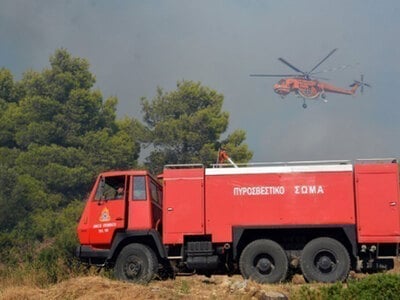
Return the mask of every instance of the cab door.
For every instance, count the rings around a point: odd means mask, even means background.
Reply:
[[[127,180],[127,176],[120,176],[102,176],[98,182],[96,192],[93,198],[89,200],[89,208],[88,221],[89,243],[96,247],[108,247],[112,242],[113,235],[116,230],[126,228],[126,210],[129,180]]]

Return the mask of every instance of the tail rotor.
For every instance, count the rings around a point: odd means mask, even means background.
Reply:
[[[369,87],[371,87],[371,85],[365,82],[364,81],[364,76],[362,73],[361,76],[360,81],[355,80],[353,84],[350,85],[350,87],[352,87],[356,86],[356,85],[360,87],[360,91],[362,95],[364,91],[364,86]]]

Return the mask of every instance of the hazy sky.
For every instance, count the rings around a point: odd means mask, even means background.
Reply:
[[[158,85],[167,91],[175,90],[177,82],[183,79],[197,81],[222,93],[225,97],[223,109],[231,114],[229,132],[241,128],[247,132],[247,143],[254,152],[253,162],[268,161],[318,160],[388,157],[400,157],[400,100],[397,93],[400,83],[400,0],[374,1],[368,0],[340,1],[314,0],[294,1],[228,0],[224,1],[158,0],[135,1],[31,0],[0,0],[0,66],[10,69],[18,80],[26,69],[41,70],[49,66],[48,58],[57,48],[64,47],[73,55],[88,59],[104,97],[115,96],[119,97],[118,114],[141,118],[139,101],[142,96],[153,99]],[[302,100],[290,95],[284,100],[272,92],[272,85],[280,79],[248,77],[252,73],[292,73],[289,68],[276,59],[281,56],[300,69],[308,71],[334,48],[340,49],[321,66],[320,70],[347,64],[356,65],[345,70],[326,74],[331,83],[345,88],[362,74],[373,87],[357,97],[328,94],[328,103],[308,101],[308,109],[301,108]]]

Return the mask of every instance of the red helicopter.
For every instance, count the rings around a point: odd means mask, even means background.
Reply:
[[[307,108],[306,99],[311,99],[315,100],[321,97],[326,103],[326,93],[335,93],[349,95],[354,95],[359,86],[362,94],[364,86],[370,87],[370,85],[364,82],[363,74],[361,77],[361,81],[355,81],[350,85],[351,89],[344,89],[318,80],[318,79],[329,80],[325,78],[314,76],[318,74],[345,68],[349,65],[345,65],[339,68],[317,72],[313,72],[338,49],[334,49],[313,68],[308,72],[304,72],[291,64],[283,58],[279,58],[279,60],[300,74],[251,74],[252,77],[287,77],[286,79],[282,79],[273,86],[274,92],[278,94],[283,98],[287,95],[292,92],[303,99],[303,108]]]

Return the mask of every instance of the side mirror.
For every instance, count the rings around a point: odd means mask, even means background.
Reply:
[[[105,197],[105,181],[104,177],[101,177],[100,179],[99,186],[97,192],[98,205],[101,205],[103,201],[104,202],[106,198]]]
[[[100,187],[103,191],[105,186],[105,181],[104,177],[101,177],[100,180]]]

